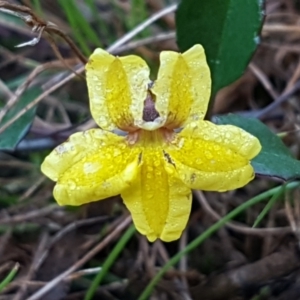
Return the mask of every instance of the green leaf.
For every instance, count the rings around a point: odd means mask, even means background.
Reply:
[[[13,150],[28,131],[35,115],[36,110],[36,106],[29,110],[22,116],[11,125],[2,133],[0,135],[0,150]],[[17,103],[9,110],[0,123],[0,127],[3,125],[23,109],[27,105],[32,101],[42,92],[40,88],[36,87],[32,87],[23,93],[23,94]]]
[[[283,143],[279,137],[270,130],[270,129],[257,119],[247,118],[232,114],[225,116],[219,116],[212,118],[216,124],[229,124],[234,125],[243,129],[258,138],[262,146],[261,152],[251,162],[256,174],[261,175],[281,178],[282,180],[290,180],[300,178],[300,161],[293,158],[287,147]]]
[[[259,41],[259,34],[261,29],[263,18],[263,10],[264,0],[183,0],[179,6],[176,14],[177,34],[177,40],[180,50],[184,51],[198,43],[202,44],[205,49],[212,75],[212,93],[213,95],[221,88],[231,83],[242,75]]]

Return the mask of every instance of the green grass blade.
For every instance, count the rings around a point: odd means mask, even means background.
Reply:
[[[230,212],[210,227],[198,237],[191,242],[186,247],[171,258],[160,270],[156,275],[150,282],[145,289],[138,299],[139,300],[145,300],[149,298],[154,288],[168,269],[178,263],[181,258],[188,253],[197,247],[213,234],[227,223],[238,215],[245,210],[254,205],[277,193],[283,187],[279,186],[269,190],[254,197],[239,206]],[[286,185],[286,190],[290,190],[295,188],[299,186],[299,182],[293,182]]]
[[[69,1],[68,6],[69,4],[69,9],[71,10],[73,15],[76,17],[75,20],[76,21],[78,25],[77,30],[79,29],[83,32],[82,33],[86,35],[86,39],[91,42],[98,46],[102,46],[100,45],[102,44],[96,33],[89,23],[83,16],[78,7],[74,2],[75,1]]]
[[[283,185],[279,191],[273,195],[267,204],[261,212],[257,217],[252,227],[254,228],[258,226],[259,224],[267,214],[273,206],[278,199],[283,193],[285,190],[286,185]]]
[[[101,14],[99,14],[99,11],[96,4],[94,0],[85,0],[85,3],[89,8],[92,14],[94,19],[96,20],[97,30],[99,33],[101,30],[101,36],[106,38],[105,39],[110,43],[107,44],[111,44],[115,38],[112,38],[111,34],[109,32],[108,27],[106,22],[102,19]],[[102,48],[103,48],[103,43],[98,39],[99,41],[98,43],[94,43],[98,46]],[[98,33],[97,36],[98,37]]]
[[[41,1],[39,0],[33,0],[33,6],[34,8],[36,13],[41,17],[43,16],[43,12],[41,4]]]
[[[95,293],[101,282],[104,278],[111,266],[113,264],[120,253],[124,248],[126,244],[135,232],[135,228],[132,224],[123,235],[113,249],[110,254],[105,261],[103,265],[101,270],[94,279],[85,296],[84,300],[92,300]]]
[[[60,0],[58,3],[60,4],[66,14],[68,20],[73,30],[74,35],[81,48],[83,52],[86,56],[89,56],[91,51],[90,50],[87,44],[87,42],[85,38],[84,38],[80,29],[80,27],[77,21],[78,14],[74,13],[72,9],[73,0],[66,1],[64,0]]]
[[[17,263],[9,273],[0,284],[0,292],[12,281],[19,269],[19,264]]]

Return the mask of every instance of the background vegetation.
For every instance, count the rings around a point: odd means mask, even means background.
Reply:
[[[243,1],[243,5],[237,6],[240,1],[228,0],[201,1],[184,0],[175,16],[176,2],[169,0],[126,1],[90,0],[31,0],[15,1],[0,1],[0,246],[0,299],[44,299],[148,299],[266,299],[279,300],[299,298],[300,262],[299,252],[300,196],[297,180],[300,174],[299,159],[299,145],[300,107],[299,103],[300,73],[300,8],[297,0]],[[195,190],[192,213],[187,229],[179,241],[168,243],[156,242],[151,244],[135,230],[119,196],[80,207],[59,207],[54,201],[52,195],[53,184],[40,173],[40,165],[46,155],[72,133],[94,127],[90,114],[83,65],[95,47],[105,48],[116,54],[134,53],[143,57],[151,67],[155,77],[160,51],[169,49],[182,51],[199,41],[205,46],[213,76],[214,86],[210,116],[215,122],[237,124],[259,137],[264,146],[262,155],[253,162],[258,177],[243,189],[224,193],[205,193]],[[234,112],[237,116],[223,115]],[[255,118],[249,121],[245,116]]]

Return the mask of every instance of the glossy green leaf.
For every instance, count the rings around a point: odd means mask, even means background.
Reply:
[[[295,159],[291,154],[288,149],[277,135],[273,133],[270,129],[257,119],[247,118],[232,114],[228,114],[230,115],[214,117],[214,122],[218,124],[231,124],[239,127],[250,133],[258,138],[262,146],[262,149],[259,155],[254,158],[251,163],[255,170],[255,174],[279,178],[285,180],[300,179],[300,161]]]
[[[0,150],[13,150],[28,131],[30,127],[36,112],[36,107],[29,110],[2,133],[0,135]],[[15,106],[12,107],[3,118],[0,124],[0,128],[3,125],[23,109],[27,105],[31,102],[42,92],[40,88],[36,87],[32,87],[23,94]]]
[[[213,85],[212,89],[213,95],[221,88],[231,83],[242,75],[259,41],[259,34],[261,29],[263,18],[263,10],[264,0],[183,0],[179,6],[176,14],[177,34],[177,40],[180,50],[183,51],[198,43],[202,44],[205,49],[212,75],[212,81]]]

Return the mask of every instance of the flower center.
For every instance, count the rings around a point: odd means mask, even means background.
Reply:
[[[143,116],[143,120],[147,122],[151,122],[155,120],[155,119],[159,117],[159,113],[157,112],[155,108],[154,95],[149,91],[148,90],[147,96],[144,102]]]
[[[162,147],[167,143],[171,143],[174,138],[176,133],[172,130],[165,128],[159,128],[159,129],[151,131],[141,129],[134,132],[130,132],[127,137],[127,140],[129,144],[134,145],[134,144],[139,145],[143,147],[149,147],[153,148],[158,147]]]

